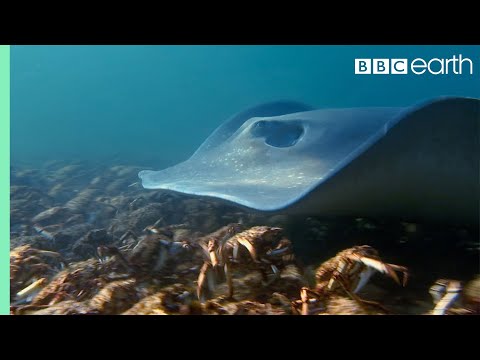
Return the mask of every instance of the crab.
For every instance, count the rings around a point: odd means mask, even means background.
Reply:
[[[287,312],[279,306],[274,306],[269,303],[263,303],[255,301],[245,300],[237,302],[224,303],[220,303],[214,300],[210,300],[201,306],[205,314],[218,315],[285,315],[289,312]]]
[[[433,315],[458,314],[480,314],[480,275],[478,275],[464,286],[459,280],[439,279],[430,287],[429,292],[433,299],[435,306],[431,313]]]
[[[91,259],[73,264],[68,268],[57,274],[32,300],[30,305],[37,306],[51,306],[56,304],[65,300],[70,300],[81,301],[92,296],[102,288],[110,279],[103,278],[99,274],[109,273],[109,264],[101,264],[97,259]]]
[[[128,309],[136,303],[139,299],[139,295],[136,287],[136,283],[135,279],[128,279],[126,280],[119,280],[109,283],[98,292],[93,298],[88,301],[88,306],[95,312],[102,314],[118,314]]]
[[[366,285],[373,274],[377,271],[390,277],[397,283],[406,286],[408,278],[408,269],[402,266],[386,263],[381,260],[376,250],[368,245],[356,246],[339,252],[336,256],[328,260],[318,267],[315,274],[316,285],[314,291],[304,286],[300,292],[300,300],[294,301],[292,304],[294,311],[303,315],[319,313],[326,309],[326,300],[333,295],[346,295],[357,302],[362,306],[365,304],[379,307],[386,311],[381,305],[375,302],[361,299],[356,294]],[[396,271],[402,272],[403,278],[401,282]]]
[[[16,308],[14,312],[18,314],[37,310],[49,308],[53,306],[64,306],[59,304],[68,301],[78,303],[87,302],[95,296],[101,293],[102,289],[106,288],[110,283],[114,283],[131,278],[131,275],[118,266],[118,263],[111,259],[101,262],[97,259],[89,259],[89,260],[73,263],[67,268],[55,275],[27,304]],[[108,288],[106,293],[103,297],[108,296]]]
[[[279,228],[263,226],[256,226],[231,236],[240,229],[240,224],[231,224],[221,232],[216,232],[216,236],[207,237],[200,244],[204,252],[205,260],[200,272],[197,283],[197,295],[202,303],[213,294],[217,283],[226,281],[228,288],[228,298],[233,298],[234,293],[232,277],[232,270],[238,267],[260,271],[263,278],[263,285],[268,286],[278,279],[282,268],[294,260],[291,242],[283,236],[283,229]]]
[[[179,258],[190,250],[190,246],[188,242],[184,241],[172,241],[164,236],[154,233],[150,233],[140,238],[139,242],[132,248],[128,246],[122,248],[118,248],[114,246],[98,246],[97,252],[102,262],[107,257],[115,257],[120,264],[131,273],[139,275],[144,274],[157,273],[164,270],[174,260]]]
[[[133,305],[139,298],[141,292],[137,286],[137,279],[130,273],[120,266],[113,257],[100,262],[97,258],[70,264],[68,268],[60,272],[47,284],[26,304],[13,309],[15,314],[30,313],[70,313],[65,307],[71,306],[73,313],[114,314],[124,311]],[[30,289],[24,289],[26,293]]]
[[[33,304],[16,309],[15,314],[35,314],[39,315],[66,314],[101,314],[108,315],[119,314],[132,306],[139,300],[139,293],[134,279],[121,280],[113,281],[107,284],[102,288],[90,299],[80,298],[67,298],[61,301],[46,305]]]
[[[180,232],[180,234],[188,231],[190,226],[186,223],[169,225],[161,227],[160,228],[160,224],[165,220],[162,218],[158,219],[153,225],[147,226],[143,231],[147,233],[154,234],[160,234],[168,237],[174,240],[179,237],[177,233]]]
[[[184,235],[182,238],[182,233],[189,232],[189,224],[177,224],[169,225],[161,227],[160,224],[165,220],[161,218],[152,225],[147,226],[143,229],[143,233],[147,235],[155,235],[162,236],[166,237],[175,241],[179,239],[184,240]],[[132,228],[128,228],[118,239],[119,243],[126,247],[126,248],[130,248],[138,244],[140,237]],[[116,225],[112,225],[108,230],[109,233],[114,234]]]
[[[20,301],[30,298],[42,287],[46,284],[46,280],[56,273],[62,268],[67,267],[67,264],[59,253],[50,251],[36,249],[27,244],[13,249],[10,253],[10,279],[11,293],[14,298],[11,300]]]
[[[157,290],[141,299],[130,308],[122,313],[122,315],[156,315],[179,314],[202,314],[203,310],[199,302],[195,299],[195,295],[190,290],[190,288],[180,283],[175,283]]]

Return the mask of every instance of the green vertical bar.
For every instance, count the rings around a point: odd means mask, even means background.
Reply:
[[[9,314],[10,290],[9,283],[10,279],[9,252],[10,224],[10,46],[6,45],[0,45],[0,314],[4,315]]]

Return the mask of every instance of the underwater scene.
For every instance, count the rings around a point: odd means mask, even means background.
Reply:
[[[480,46],[294,45],[31,45],[11,47],[10,297],[11,315],[478,315],[480,311],[479,170],[480,82]]]

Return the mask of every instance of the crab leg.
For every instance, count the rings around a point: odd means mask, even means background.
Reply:
[[[198,299],[202,302],[204,301],[204,296],[203,298],[204,292],[204,290],[203,289],[206,278],[206,273],[208,269],[209,265],[208,263],[204,263],[204,264],[201,269],[197,282],[197,295]]]
[[[105,262],[108,256],[116,256],[116,257],[122,266],[128,271],[132,271],[132,269],[128,261],[127,260],[118,248],[114,246],[108,246],[100,245],[97,249],[97,253],[102,260],[102,262]]]
[[[308,315],[308,299],[309,301],[308,293],[308,289],[304,288],[302,288],[301,291],[301,296],[302,306],[301,315]]]
[[[211,263],[205,262],[201,269],[198,279],[197,284],[197,296],[200,301],[203,302],[205,301],[205,285],[207,286],[208,292],[213,292],[215,289],[215,280],[213,276],[212,267]]]
[[[135,240],[139,239],[138,238],[136,234],[131,230],[127,230],[120,238],[119,240],[122,244],[127,238],[131,237]]]
[[[321,295],[313,291],[306,287],[302,287],[300,294],[301,298],[301,303],[302,307],[301,311],[301,315],[309,315],[310,313],[310,302],[317,300],[317,301],[321,299]],[[317,308],[312,311],[319,310],[319,308],[318,308]]]
[[[162,217],[156,221],[156,222],[151,226],[155,228],[161,225],[161,224],[164,220],[164,218]]]
[[[273,276],[271,275],[269,276],[271,276],[270,280],[268,280],[268,276],[266,274],[265,276],[267,280],[267,281],[264,282],[264,286],[268,286],[275,282],[280,276],[281,273],[279,269],[274,264],[270,264],[270,266],[273,272]]]
[[[362,299],[357,295],[349,291],[342,281],[339,281],[339,282],[343,289],[349,297],[355,301],[366,310],[368,311],[368,309],[365,309],[363,305],[365,304],[375,306],[379,308],[386,313],[389,313],[389,311],[379,303],[374,301],[370,301]]]
[[[234,262],[236,262],[238,257],[239,244],[236,240],[233,245],[233,252],[232,257]]]
[[[227,263],[224,266],[224,270],[227,283],[228,287],[228,298],[233,298],[234,291],[233,286],[232,278],[230,270]]]
[[[339,275],[341,275],[344,271],[348,263],[342,260],[341,260],[338,265],[335,271],[335,273],[329,281],[327,289],[330,290],[333,286]]]
[[[133,248],[132,251],[136,250],[136,248],[140,246],[140,244],[144,242],[145,240],[145,238],[143,238],[139,240]]]
[[[17,300],[18,301],[19,301],[28,297],[29,296],[34,294],[39,291],[42,286],[46,283],[47,279],[45,278],[40,278],[25,288],[20,291],[16,294]]]
[[[210,259],[211,264],[214,269],[219,265],[219,258],[217,252],[218,248],[219,249],[218,245],[216,241],[212,239],[213,240],[209,240],[206,249],[208,256],[209,261]]]

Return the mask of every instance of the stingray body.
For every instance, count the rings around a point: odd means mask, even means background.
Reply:
[[[479,223],[479,149],[480,100],[471,98],[439,98],[406,108],[375,108],[315,109],[299,103],[286,101],[274,102],[251,108],[232,117],[212,133],[188,161],[160,171],[141,171],[139,175],[145,188],[170,190],[200,196],[220,198],[238,205],[260,211],[312,215],[343,216],[399,217],[408,219],[470,224]]]

